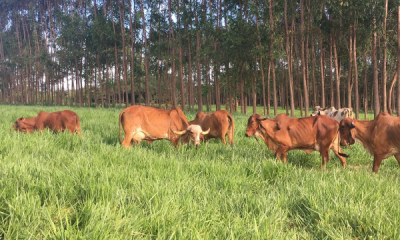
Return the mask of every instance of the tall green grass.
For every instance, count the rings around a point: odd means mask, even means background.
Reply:
[[[123,109],[99,109],[1,105],[0,136],[0,239],[214,239],[399,239],[400,206],[395,203],[400,198],[399,179],[400,169],[394,157],[384,160],[378,175],[371,172],[372,157],[359,145],[344,150],[348,155],[348,169],[343,169],[333,152],[325,170],[320,171],[321,160],[318,152],[308,155],[300,151],[290,151],[287,164],[279,163],[262,142],[244,136],[248,115],[235,114],[235,147],[225,146],[215,140],[201,145],[197,150],[185,145],[175,148],[167,141],[157,141],[152,144],[142,143],[129,149],[122,148],[119,143],[118,128],[118,114]],[[56,134],[46,131],[29,135],[9,130],[18,117],[35,117],[40,110],[56,111],[68,108],[78,113],[81,121],[83,138],[68,133]],[[194,119],[196,112],[187,112],[188,120]]]

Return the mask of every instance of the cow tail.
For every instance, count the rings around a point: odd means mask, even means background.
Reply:
[[[341,153],[340,150],[341,150],[340,145],[340,137],[339,130],[338,128],[337,137],[338,144],[338,148],[337,150],[339,155],[343,157],[347,158],[350,156],[344,153]]]
[[[121,112],[119,116],[119,138],[120,144],[122,144],[121,133],[121,123],[122,115],[126,112],[124,110],[122,111]]]
[[[228,118],[230,123],[230,127],[229,131],[231,131],[232,140],[233,142],[234,132],[234,120],[232,116],[228,114]]]
[[[81,127],[79,117],[80,116],[76,115],[76,127],[75,131],[80,137],[82,136],[81,133]]]

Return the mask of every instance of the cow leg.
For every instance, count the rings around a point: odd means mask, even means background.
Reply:
[[[125,135],[125,137],[122,143],[122,146],[126,148],[128,148],[132,146],[132,136],[130,135]]]
[[[400,154],[396,154],[394,155],[396,159],[398,161],[399,167],[400,165]]]
[[[381,163],[383,159],[383,157],[379,155],[375,154],[374,156],[373,165],[373,169],[372,167],[373,172],[378,173],[379,168]]]
[[[330,160],[329,153],[329,149],[321,149],[320,153],[322,158],[321,168],[320,168],[321,170],[325,168],[325,164]]]
[[[283,160],[284,163],[286,163],[287,157],[286,159],[287,153],[286,154],[288,147],[286,146],[280,145],[276,151],[275,153],[275,157],[279,160],[277,161],[280,161],[280,156],[284,154],[285,154]]]
[[[339,148],[339,152],[337,149],[333,148],[331,149],[334,153],[339,159],[341,161],[341,165],[345,168],[347,168],[346,158],[344,157],[339,155],[339,153],[344,153],[340,147]]]
[[[283,163],[286,163],[287,161],[287,154],[289,153],[285,152],[283,153],[282,154],[282,159]]]

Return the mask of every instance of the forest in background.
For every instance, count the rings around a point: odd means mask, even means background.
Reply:
[[[47,104],[69,106],[87,106],[106,107],[139,104],[162,107],[178,106],[184,110],[210,111],[213,104],[217,110],[222,108],[247,114],[247,106],[263,106],[264,115],[276,115],[278,107],[282,107],[293,117],[295,109],[300,109],[301,115],[309,116],[311,106],[331,107],[352,107],[359,119],[359,113],[373,109],[375,116],[383,111],[400,113],[400,84],[395,85],[400,76],[400,3],[396,0],[377,0],[357,1],[323,0],[319,1],[303,0],[266,0],[262,1],[242,0],[166,0],[1,0],[0,5],[0,102],[12,104]]]

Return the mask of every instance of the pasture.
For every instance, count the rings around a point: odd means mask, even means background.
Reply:
[[[108,109],[1,105],[0,131],[0,239],[232,239],[400,239],[400,205],[396,204],[400,197],[400,169],[396,160],[392,157],[383,161],[378,174],[372,174],[372,157],[359,144],[343,150],[351,157],[347,159],[348,169],[343,169],[333,152],[325,170],[320,171],[321,160],[318,151],[308,155],[300,151],[290,151],[286,165],[277,161],[262,141],[244,137],[247,120],[250,115],[235,114],[235,147],[225,146],[215,140],[200,145],[198,149],[184,145],[174,148],[169,141],[157,141],[152,144],[142,143],[129,149],[123,149],[119,143],[118,126],[118,114],[124,108]],[[83,138],[68,133],[56,134],[46,131],[29,135],[9,130],[18,117],[34,117],[41,110],[51,112],[66,109],[74,110],[80,117]],[[190,121],[194,119],[196,112],[184,112]]]

